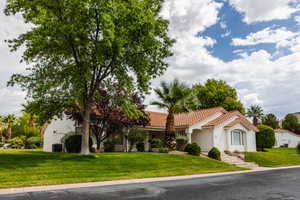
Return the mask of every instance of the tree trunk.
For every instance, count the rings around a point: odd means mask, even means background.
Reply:
[[[97,147],[95,148],[97,148],[97,152],[100,152],[101,148],[100,150],[101,146],[101,138],[96,136],[97,143]]]
[[[28,126],[31,128],[35,127],[34,126],[34,118],[31,114],[30,117],[30,118],[28,122]]]
[[[253,117],[253,123],[256,127],[258,125],[258,121],[257,117]]]
[[[10,140],[12,136],[12,124],[10,121],[7,129],[7,134],[8,140]]]
[[[40,136],[44,136],[46,130],[49,124],[48,121],[44,123],[40,131]]]
[[[88,106],[86,106],[84,111],[83,118],[82,138],[81,153],[83,155],[88,155],[90,154],[89,145],[90,127],[90,114],[91,112],[89,104]]]
[[[171,150],[176,150],[176,143],[175,126],[175,118],[173,113],[169,113],[167,117],[166,126],[165,135],[165,139],[164,143],[166,147],[167,147]]]

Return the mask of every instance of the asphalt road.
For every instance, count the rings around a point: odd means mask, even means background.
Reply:
[[[171,181],[142,184],[121,185],[119,186],[99,187],[73,189],[58,191],[40,192],[20,194],[10,195],[0,195],[0,200],[120,200],[125,199],[136,200],[134,199],[143,200],[300,200],[300,168],[293,169],[287,169],[261,172],[257,172],[234,175],[228,175],[216,177],[192,179],[191,180]]]

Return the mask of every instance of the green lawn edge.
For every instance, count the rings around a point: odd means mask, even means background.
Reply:
[[[263,167],[270,167],[277,168],[275,167],[295,166],[300,165],[300,156],[298,155],[297,154],[297,150],[294,148],[276,148],[274,149],[267,149],[266,148],[267,152],[246,152],[245,155],[245,160],[248,162],[254,162],[260,166]]]
[[[88,156],[82,156],[77,154],[55,153],[47,153],[35,150],[2,150],[0,153],[0,189],[22,187],[77,183],[106,181],[132,179],[162,177],[188,175],[224,172],[248,170],[247,169],[210,159],[201,157],[186,155],[178,155],[154,153],[106,153],[92,154]]]

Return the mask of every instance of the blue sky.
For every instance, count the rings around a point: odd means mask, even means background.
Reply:
[[[212,47],[208,48],[212,55],[221,59],[225,61],[229,61],[241,57],[234,52],[240,50],[247,52],[251,52],[263,49],[267,51],[272,54],[275,53],[276,49],[275,44],[259,44],[252,46],[243,46],[245,47],[235,46],[231,45],[233,38],[243,38],[253,32],[257,32],[263,29],[268,27],[272,27],[275,29],[280,27],[284,27],[291,31],[295,32],[299,31],[300,27],[294,19],[294,17],[300,15],[300,12],[296,12],[292,14],[290,18],[281,20],[273,20],[265,22],[257,22],[252,24],[248,24],[243,21],[244,14],[239,12],[231,5],[227,2],[219,1],[215,2],[222,2],[223,5],[219,12],[218,17],[220,18],[219,22],[203,31],[198,33],[199,36],[210,37],[216,40],[216,44]],[[282,48],[285,55],[292,53],[287,49]],[[229,36],[223,36],[228,32]]]

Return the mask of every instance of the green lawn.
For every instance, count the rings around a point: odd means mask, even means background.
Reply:
[[[278,148],[274,149],[267,149],[268,152],[251,152],[245,153],[245,157],[246,161],[253,162],[254,162],[261,166],[266,167],[278,167],[285,166],[300,165],[300,157],[297,153],[296,149],[290,148]]]
[[[88,182],[136,178],[181,175],[207,173],[229,171],[243,170],[243,169],[224,163],[210,159],[192,156],[163,154],[155,153],[109,153],[94,154],[87,156],[81,156],[76,154],[54,153],[47,153],[39,151],[19,150],[6,150],[0,152],[0,188],[6,188],[26,186],[31,186],[68,183]]]

